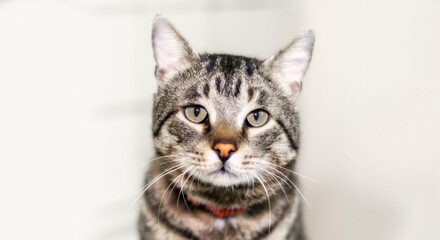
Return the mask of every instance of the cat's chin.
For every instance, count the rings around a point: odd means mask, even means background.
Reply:
[[[222,172],[208,175],[199,175],[198,177],[193,179],[197,187],[183,186],[184,195],[198,203],[208,206],[215,206],[219,208],[235,209],[239,209],[245,206],[250,206],[267,201],[267,196],[261,186],[256,183],[249,183],[249,176],[247,179],[238,177]]]

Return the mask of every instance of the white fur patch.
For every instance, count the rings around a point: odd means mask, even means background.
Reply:
[[[225,226],[225,221],[227,220],[221,219],[215,219],[214,222],[214,227],[218,230],[223,230]]]

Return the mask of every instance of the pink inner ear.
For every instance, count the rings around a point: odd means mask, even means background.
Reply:
[[[298,94],[301,90],[301,86],[302,86],[301,82],[303,77],[304,77],[306,66],[304,66],[304,64],[299,65],[296,63],[292,63],[288,65],[287,65],[281,75],[283,81],[287,83],[289,87],[292,92]]]
[[[289,86],[292,92],[297,94],[298,93],[301,91],[302,84],[299,82],[294,82],[290,84],[289,85]]]
[[[163,68],[158,68],[156,72],[156,77],[159,79],[163,79],[166,73],[166,70]]]

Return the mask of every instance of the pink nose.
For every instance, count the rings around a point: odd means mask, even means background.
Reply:
[[[230,143],[219,142],[214,145],[213,148],[217,153],[220,159],[223,163],[227,161],[229,158],[232,152],[233,152],[236,150],[236,146],[234,144]]]

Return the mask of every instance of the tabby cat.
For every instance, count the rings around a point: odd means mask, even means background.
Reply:
[[[265,61],[247,57],[222,54],[198,54],[165,17],[157,16],[154,20],[152,37],[156,69],[155,75],[158,83],[158,90],[154,97],[153,130],[156,157],[149,168],[142,197],[142,210],[139,222],[140,239],[167,239],[171,240],[190,239],[210,240],[233,239],[253,240],[257,239],[290,240],[305,239],[301,222],[300,194],[297,188],[297,181],[294,169],[298,154],[299,128],[298,116],[295,107],[295,101],[301,89],[301,81],[308,68],[314,44],[314,35],[311,30],[293,40],[289,45]]]

